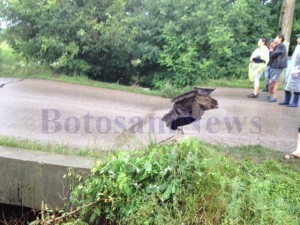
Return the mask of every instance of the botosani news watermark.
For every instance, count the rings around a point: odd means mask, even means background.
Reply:
[[[146,118],[139,116],[134,116],[126,117],[121,115],[113,117],[103,116],[104,115],[95,116],[88,112],[80,116],[76,115],[66,115],[57,109],[41,109],[42,121],[42,134],[56,134],[60,132],[65,132],[71,134],[76,134],[80,133],[89,134],[120,134],[127,132],[134,134],[143,134],[147,133],[162,134],[174,133],[175,131],[170,130],[161,119],[163,117],[155,116],[149,116]],[[248,117],[224,116],[220,117],[212,116],[203,120],[197,121],[189,125],[195,133],[200,133],[202,129],[211,134],[216,134],[220,132],[222,128],[225,128],[225,132],[232,133],[237,133],[246,132],[250,134],[259,134],[263,131],[262,118],[257,116]]]

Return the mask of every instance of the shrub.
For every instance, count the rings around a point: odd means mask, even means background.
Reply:
[[[71,200],[75,206],[81,206],[98,199],[98,203],[82,211],[82,218],[89,217],[89,224],[101,218],[108,223],[125,224],[254,224],[299,224],[299,213],[300,201],[299,192],[300,178],[297,172],[287,168],[274,161],[268,161],[261,163],[257,163],[249,161],[236,161],[223,155],[218,148],[194,140],[186,139],[180,143],[161,146],[153,145],[143,151],[127,152],[122,152],[114,156],[105,163],[98,162],[91,170],[91,176],[74,184]]]

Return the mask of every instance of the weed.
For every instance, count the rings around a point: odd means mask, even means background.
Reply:
[[[89,217],[89,224],[103,217],[108,223],[125,224],[268,224],[299,224],[299,216],[300,199],[298,189],[300,182],[300,178],[297,172],[287,165],[268,159],[258,162],[254,160],[236,160],[229,157],[216,146],[202,143],[197,140],[186,139],[180,143],[160,146],[154,145],[142,151],[122,152],[110,157],[105,163],[98,163],[92,168],[90,176],[84,180],[82,178],[73,184],[73,190],[71,196],[71,203],[79,207],[93,202],[101,196],[101,201],[91,207],[84,208],[81,212],[82,218]],[[257,146],[247,148],[254,151]]]

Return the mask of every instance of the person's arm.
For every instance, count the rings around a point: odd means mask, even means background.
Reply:
[[[273,59],[277,57],[279,55],[283,53],[286,53],[286,50],[284,45],[282,44],[283,45],[278,45],[271,55],[270,58]]]

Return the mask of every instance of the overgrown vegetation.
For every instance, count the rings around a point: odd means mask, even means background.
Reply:
[[[11,48],[5,41],[1,41],[3,42],[0,42],[0,76],[3,77],[15,77],[28,78],[32,77],[33,78],[39,76],[43,76],[47,78],[47,79],[51,79],[51,78],[55,73],[52,72],[43,65],[31,60],[27,60],[23,57],[21,53],[19,53]]]
[[[192,86],[187,86],[184,88],[177,88],[169,82],[164,83],[161,87],[156,89],[150,88],[144,88],[138,85],[134,85],[128,86],[115,83],[110,83],[92,80],[85,76],[71,76],[60,74],[55,73],[41,65],[32,62],[28,63],[19,55],[10,48],[7,43],[3,42],[0,45],[0,57],[1,61],[0,66],[0,77],[12,77],[24,79],[41,79],[52,80],[77,84],[92,86],[96,87],[113,89],[118,90],[149,95],[160,96],[169,98],[183,93],[190,90],[195,86],[212,87],[222,87],[245,88],[252,88],[253,84],[246,79],[229,79],[225,78],[213,79],[201,81]],[[282,89],[282,84],[280,84],[280,89]],[[262,84],[264,81],[262,78]]]
[[[1,61],[0,66],[0,77],[11,77],[23,79],[40,79],[53,80],[63,82],[85,85],[96,87],[105,88],[149,95],[160,96],[169,98],[181,94],[186,91],[192,90],[194,86],[217,87],[229,87],[250,88],[252,87],[252,83],[245,79],[214,79],[203,81],[198,83],[193,86],[187,86],[184,88],[177,88],[173,85],[171,83],[167,82],[159,88],[145,88],[138,85],[130,85],[132,86],[117,84],[119,83],[112,83],[97,81],[91,79],[83,75],[79,76],[70,76],[63,74],[58,74],[48,69],[44,66],[33,62],[29,63],[22,57],[15,52],[5,41],[0,44],[0,57]]]
[[[276,160],[278,154],[259,146],[250,146],[246,149],[250,158],[239,157],[236,161],[237,153],[242,150],[238,148],[229,148],[224,153],[224,147],[220,147],[202,143],[197,140],[186,139],[179,143],[163,145],[153,145],[143,151],[127,152],[122,152],[112,157],[104,163],[98,163],[91,169],[91,175],[87,178],[77,177],[77,181],[73,185],[71,196],[71,201],[76,212],[76,207],[82,207],[78,218],[71,217],[68,224],[89,224],[93,223],[114,224],[238,224],[256,225],[261,224],[278,224],[285,225],[300,224],[300,215],[299,211],[300,205],[299,189],[300,181],[299,170]],[[49,217],[49,221],[53,221],[53,217]],[[55,220],[59,224],[59,218]]]
[[[24,1],[2,1],[0,9],[0,17],[8,22],[8,28],[3,32],[3,36],[11,46],[29,60],[38,61],[40,65],[45,65],[57,72],[72,75],[87,75],[90,79],[125,84],[134,84],[163,89],[167,85],[178,88],[202,83],[206,80],[224,78],[229,79],[246,78],[248,59],[256,44],[258,39],[262,36],[269,38],[276,34],[279,14],[282,1],[274,0],[270,1],[248,0],[229,1],[225,0],[163,0],[105,0],[100,2],[93,0],[87,2],[79,1],[58,1],[26,0]],[[296,22],[295,31],[299,28]]]

